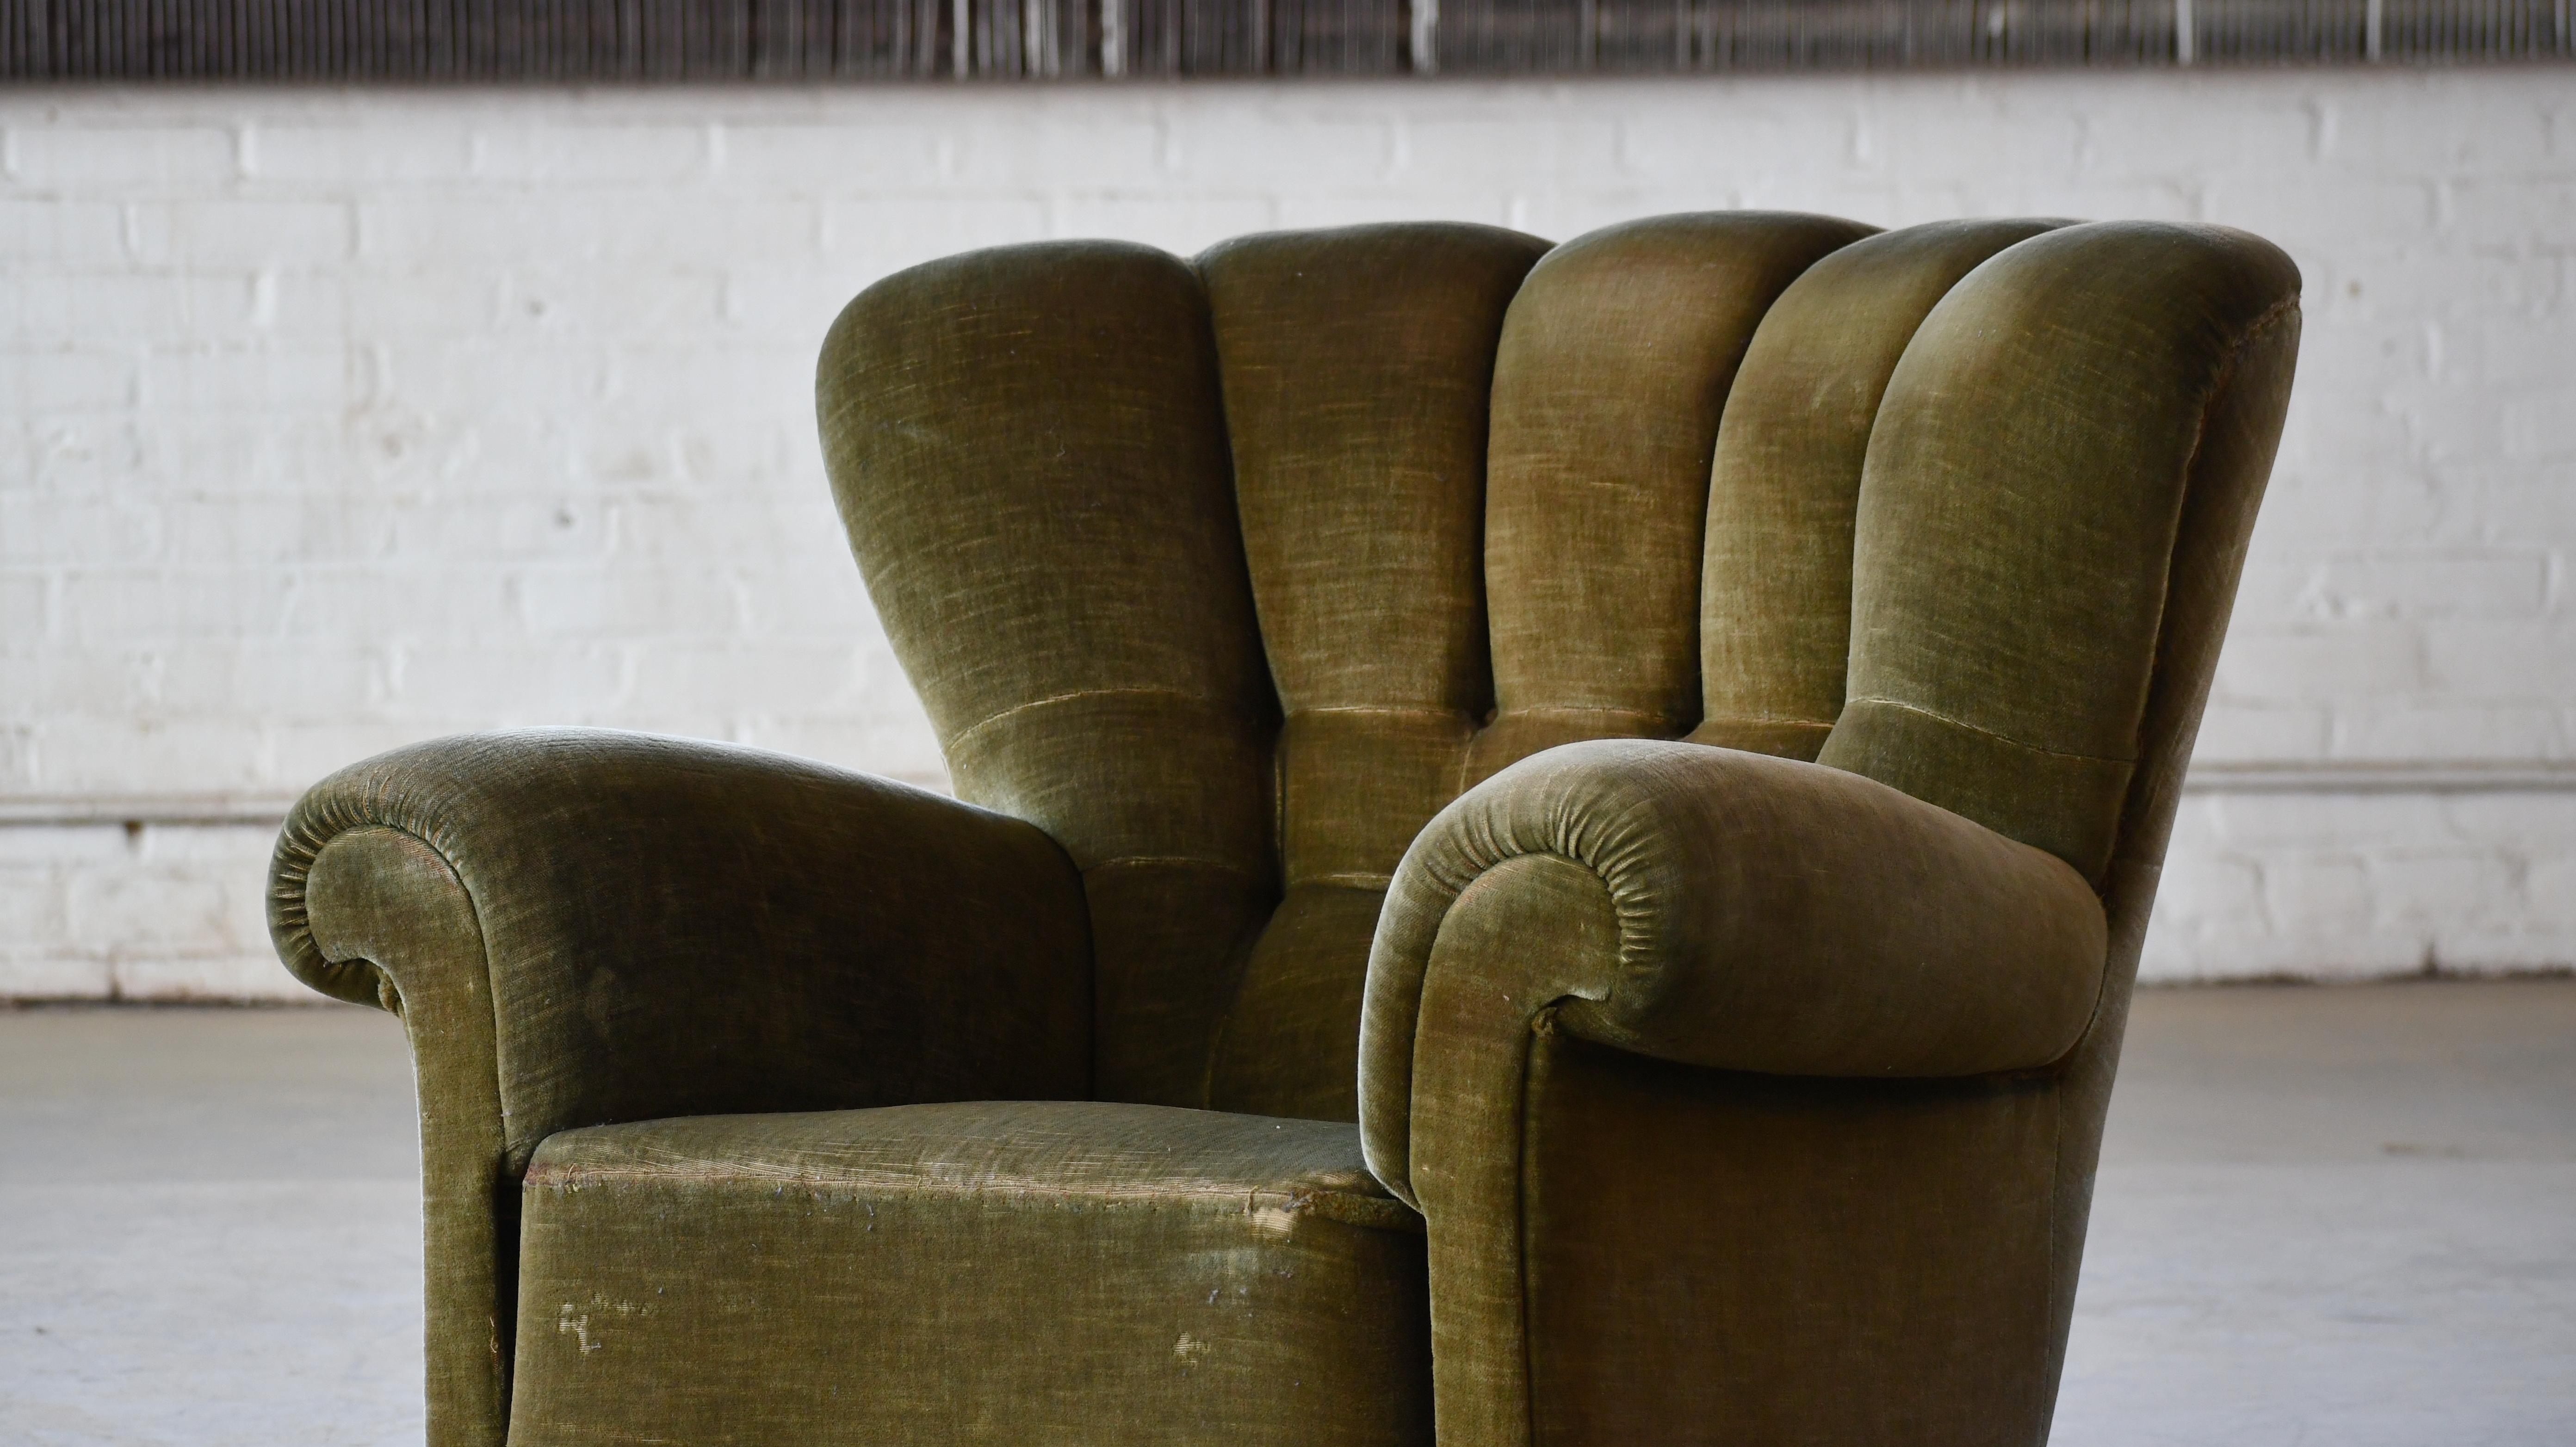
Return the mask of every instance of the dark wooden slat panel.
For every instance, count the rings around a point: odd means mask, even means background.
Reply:
[[[1405,69],[1404,44],[1409,20],[1402,6],[1373,0],[1268,0],[1270,71],[1279,75],[1385,74]]]
[[[1441,72],[1530,73],[1673,71],[1790,71],[1972,66],[2020,67],[2522,61],[2576,58],[2561,18],[2568,0],[2383,0],[2383,45],[2374,52],[2366,37],[2367,0],[2196,0],[2191,52],[2178,48],[2174,0],[1683,0],[1675,7],[1658,0],[1441,0],[1435,61]]]
[[[0,81],[149,80],[628,83],[1386,74],[1629,74],[1910,68],[2521,62],[2576,59],[2565,0],[2190,0],[2191,34],[2176,34],[2177,0],[1443,0],[1417,18],[1414,0],[0,0]]]

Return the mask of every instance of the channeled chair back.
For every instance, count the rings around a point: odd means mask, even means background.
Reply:
[[[2124,990],[2292,370],[2297,273],[2274,248],[2238,232],[2150,223],[1956,222],[1885,232],[1823,216],[1719,212],[1616,225],[1559,246],[1480,225],[1393,225],[1249,236],[1188,262],[1141,246],[1083,241],[988,250],[904,271],[856,299],[826,344],[818,391],[831,474],[872,598],[937,727],[959,796],[1043,826],[1084,871],[1096,949],[1095,1092],[1108,1098],[1351,1120],[1363,978],[1380,901],[1406,845],[1441,806],[1503,766],[1554,744],[1604,737],[1676,738],[1813,760],[1873,777],[2062,857],[2105,891]]]

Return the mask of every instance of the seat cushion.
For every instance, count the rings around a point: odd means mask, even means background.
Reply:
[[[1429,1347],[1422,1223],[1365,1170],[1355,1126],[1123,1104],[979,1102],[816,1113],[674,1119],[561,1132],[540,1146],[524,1184],[519,1326],[510,1443],[826,1443],[1396,1444],[1430,1442]]]

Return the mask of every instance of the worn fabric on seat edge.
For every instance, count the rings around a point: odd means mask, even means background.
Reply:
[[[1428,1444],[1429,1331],[1420,1220],[1367,1174],[1353,1126],[1115,1103],[985,1102],[762,1117],[704,1117],[566,1132],[541,1147],[525,1184],[520,1345],[510,1441],[521,1446],[646,1440],[809,1444],[1018,1442]]]

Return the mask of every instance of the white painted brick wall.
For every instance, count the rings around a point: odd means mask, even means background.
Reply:
[[[332,767],[412,738],[518,722],[583,722],[728,737],[926,781],[940,762],[848,561],[819,471],[808,391],[815,344],[843,299],[892,268],[978,244],[1100,233],[1190,250],[1243,230],[1404,217],[1484,219],[1560,237],[1642,213],[1736,205],[1823,210],[1887,224],[1978,214],[2177,217],[2240,224],[2285,244],[2309,281],[2300,389],[2202,748],[2206,763],[2274,769],[2269,792],[2200,792],[2187,803],[2149,964],[2157,977],[2553,966],[2576,961],[2576,800],[2547,769],[2576,759],[2576,623],[2567,588],[2576,531],[2576,85],[2559,69],[1532,83],[535,91],[11,90],[0,100],[0,819],[0,966],[0,995],[292,995],[258,923],[267,830],[256,823],[119,825],[121,815],[255,817]],[[2339,766],[2408,765],[2423,787],[2349,791]],[[2469,766],[2512,766],[2510,786],[2458,792]]]

